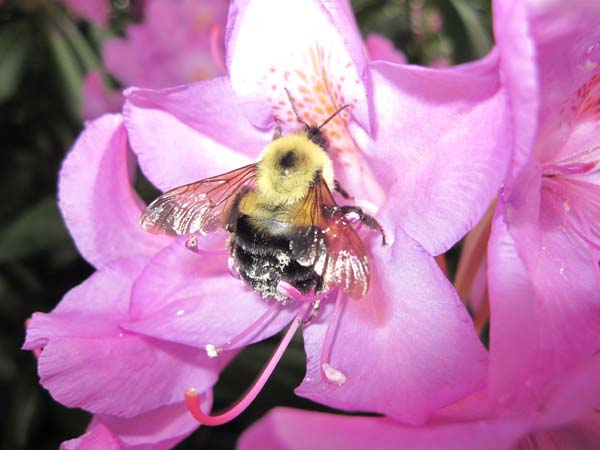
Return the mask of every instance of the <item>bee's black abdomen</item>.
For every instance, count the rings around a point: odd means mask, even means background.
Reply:
[[[234,241],[236,245],[253,254],[268,255],[273,255],[278,251],[285,252],[289,252],[289,240],[284,237],[260,232],[251,222],[249,216],[245,215],[241,215],[238,219],[236,224],[234,236]]]
[[[233,255],[237,263],[239,272],[242,278],[251,285],[254,289],[265,297],[274,297],[282,300],[286,298],[277,292],[277,287],[280,281],[286,281],[303,293],[307,293],[315,287],[319,288],[322,283],[321,277],[316,274],[312,266],[303,266],[294,259],[290,247],[290,240],[283,236],[270,233],[257,228],[247,215],[241,215],[236,222],[232,247]]]

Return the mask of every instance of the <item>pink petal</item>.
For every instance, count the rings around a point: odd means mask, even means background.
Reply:
[[[376,136],[366,150],[372,158],[373,171],[388,193],[388,223],[400,224],[408,234],[419,242],[432,254],[439,254],[447,250],[478,222],[496,193],[504,176],[510,156],[510,135],[506,99],[497,79],[497,58],[493,54],[480,62],[456,69],[440,70],[380,62],[372,63],[375,112],[378,121]]]
[[[569,119],[570,97],[574,96],[577,89],[597,70],[600,63],[600,31],[596,17],[600,14],[600,3],[583,0],[577,0],[567,4],[563,2],[542,2],[528,1],[522,2],[529,26],[529,33],[534,44],[539,83],[540,99],[538,115],[539,119],[539,136],[544,140],[543,144],[538,143],[535,150],[539,154],[550,154],[556,150],[557,145],[543,145],[552,142],[557,143],[563,138],[567,127],[560,127],[561,123]]]
[[[598,427],[600,416],[597,411],[590,412],[597,403],[600,387],[597,381],[600,374],[600,361],[596,360],[570,375],[550,401],[542,407],[519,415],[514,410],[504,411],[498,416],[479,410],[478,404],[485,403],[485,398],[476,398],[476,403],[471,405],[478,413],[470,419],[468,415],[454,417],[447,414],[454,406],[447,408],[445,416],[434,417],[425,426],[417,427],[404,425],[386,418],[336,415],[278,407],[252,426],[242,435],[238,444],[238,450],[261,448],[272,450],[360,449],[364,448],[426,450],[432,449],[447,450],[490,449],[507,450],[516,448],[531,449],[552,449],[593,450],[597,448],[600,438]]]
[[[524,1],[495,1],[493,6],[494,32],[500,57],[501,82],[505,86],[511,107],[512,117],[511,121],[513,138],[513,152],[509,177],[515,177],[518,172],[527,162],[532,155],[533,143],[537,131],[538,121],[539,92],[538,73],[535,63],[535,48],[530,35],[531,31],[526,19]]]
[[[597,353],[600,348],[600,298],[595,270],[596,261],[573,245],[572,241],[546,210],[542,209],[541,230],[538,241],[515,241],[502,219],[503,210],[498,210],[488,250],[489,258],[490,293],[492,312],[490,378],[492,392],[500,402],[511,402],[540,403],[550,395],[565,375]],[[522,254],[527,254],[528,258],[523,263]]]
[[[300,2],[292,0],[275,0],[260,2],[240,0],[231,2],[226,40],[227,62],[233,88],[244,106],[252,105],[256,100],[271,96],[278,101],[288,102],[284,87],[295,93],[293,84],[299,82],[298,77],[323,76],[340,88],[344,97],[358,100],[352,110],[352,114],[364,129],[369,130],[369,107],[366,88],[366,57],[361,37],[348,6],[345,1],[321,1],[311,0]],[[271,115],[249,107],[248,115],[253,123],[263,127],[272,123]],[[320,51],[324,59],[317,57]]]
[[[382,413],[408,423],[423,423],[432,411],[456,401],[482,386],[485,380],[487,355],[474,330],[473,324],[457,295],[430,255],[398,228],[392,248],[375,247],[372,263],[374,274],[370,294],[358,301],[348,300],[340,317],[328,363],[348,377],[346,382],[340,385],[322,380],[320,373],[320,361],[331,305],[326,306],[321,319],[305,328],[304,332],[308,366],[304,382],[295,390],[298,394],[333,407],[349,410],[361,410]]]
[[[85,120],[89,120],[94,119],[106,113],[115,113],[121,111],[124,100],[120,92],[110,90],[105,86],[102,78],[102,74],[97,70],[88,74],[85,79],[82,88],[82,115]]]
[[[130,418],[122,418],[105,415],[95,415],[87,431],[82,437],[65,442],[61,445],[61,450],[85,450],[89,449],[124,450],[164,450],[172,448],[196,429],[198,425],[183,402],[177,404],[161,407],[155,410]],[[208,395],[203,402],[203,408],[210,409],[212,401],[212,395]]]
[[[400,64],[406,64],[407,62],[406,56],[399,50],[395,48],[393,43],[385,37],[376,33],[372,33],[367,36],[365,43],[369,56],[370,61],[379,60]]]
[[[254,161],[270,139],[270,134],[261,132],[250,125],[240,109],[227,78],[217,78],[185,86],[157,91],[142,89],[129,89],[126,93],[127,98],[124,110],[125,120],[132,147],[137,155],[144,174],[158,187],[163,190],[226,172]]]
[[[591,413],[580,418],[576,421],[565,425],[561,427],[547,431],[541,431],[542,439],[550,437],[552,445],[561,450],[595,450],[600,448],[600,415],[596,410]],[[538,434],[538,442],[540,436]]]
[[[346,416],[282,408],[276,408],[244,432],[238,443],[238,450],[264,449],[269,450],[329,450],[333,449],[360,450],[371,448],[382,450],[395,450],[399,449],[414,450],[509,450],[527,426],[527,421],[512,420],[490,421],[485,420],[459,423],[440,423],[419,427],[405,426],[385,418],[374,417]]]
[[[199,424],[191,415],[184,402],[182,402],[160,408],[132,418],[122,418],[104,415],[96,415],[90,425],[90,429],[107,426],[126,445],[133,450],[140,449],[160,450],[173,448],[177,444],[198,428]],[[212,395],[208,395],[203,403],[203,408],[209,411],[212,403]]]
[[[131,25],[127,30],[128,39],[120,38],[113,38],[109,39],[103,44],[102,51],[102,58],[107,71],[114,75],[118,79],[127,86],[140,85],[142,79],[144,87],[159,87],[153,80],[153,74],[157,71],[156,63],[153,67],[143,63],[141,51],[144,48],[152,47],[154,43],[153,39],[145,29],[139,25]]]
[[[29,350],[47,345],[50,338],[76,336],[84,338],[95,338],[102,335],[117,335],[120,331],[118,322],[127,316],[129,304],[131,284],[139,276],[146,264],[146,259],[141,257],[134,257],[125,259],[108,265],[101,271],[95,273],[83,283],[71,289],[51,313],[35,313],[27,329],[26,340],[23,348]],[[79,320],[88,314],[93,314],[95,324],[91,328],[88,320]]]
[[[264,300],[241,281],[233,278],[227,269],[227,256],[199,255],[187,250],[182,241],[178,241],[155,257],[149,264],[135,284],[132,292],[131,319],[123,325],[126,329],[154,337],[202,348],[209,344],[220,346],[231,340],[251,325],[274,304],[276,309],[268,322],[255,333],[230,348],[235,348],[264,339],[278,332],[292,320],[297,310],[296,305],[278,306],[277,302]],[[225,243],[222,238],[220,249],[225,250]],[[199,238],[200,243],[206,238]]]
[[[501,398],[511,393],[519,392],[531,369],[528,362],[533,360],[539,345],[536,330],[529,325],[534,316],[534,305],[531,300],[534,296],[534,288],[513,240],[507,230],[502,218],[498,213],[501,207],[500,205],[493,223],[493,228],[488,247],[488,268],[491,312],[494,319],[491,325],[490,336],[490,395],[494,398]]]
[[[154,0],[145,4],[143,24],[127,26],[126,38],[109,40],[103,47],[103,54],[106,67],[126,85],[150,88],[170,87],[213,77],[221,73],[224,29],[228,3],[220,0],[202,1],[196,0],[186,1]]]
[[[128,450],[121,440],[105,426],[100,424],[90,428],[82,437],[63,442],[60,447],[60,450],[85,450],[89,449],[106,450]]]
[[[59,186],[59,205],[68,228],[80,252],[89,262],[98,267],[116,259],[138,254],[151,254],[164,245],[164,238],[151,235],[140,228],[138,222],[144,206],[131,185],[135,164],[127,145],[127,138],[121,117],[117,115],[108,115],[88,124],[64,162],[60,173]]]
[[[124,331],[119,327],[119,323],[126,320],[131,284],[141,269],[140,260],[125,259],[99,271],[80,286],[72,290],[52,313],[34,315],[29,326],[24,348],[28,349],[43,346],[38,367],[41,383],[56,400],[70,407],[80,407],[92,412],[131,417],[160,406],[181,402],[184,391],[192,386],[202,392],[213,385],[221,368],[229,359],[228,354],[216,361],[209,359],[203,351],[195,348],[144,337]]]
[[[542,196],[542,173],[541,166],[533,161],[529,164],[523,167],[512,185],[501,191],[499,206],[496,210],[496,216],[502,211],[505,222],[519,249],[519,257],[524,261],[526,265],[532,267],[536,265],[537,257],[535,252],[529,250],[533,248],[539,248],[541,240],[540,229],[540,213],[543,207]]]
[[[600,415],[597,408],[600,395],[600,361],[599,354],[597,352],[593,357],[585,361],[565,376],[544,409],[548,412],[540,422],[546,427],[563,425],[576,421],[592,412]]]
[[[530,450],[545,449],[552,450],[556,449],[565,450],[596,450],[600,441],[600,434],[598,426],[600,422],[600,415],[597,408],[597,400],[600,396],[600,384],[598,380],[600,376],[600,359],[596,356],[563,378],[560,383],[556,384],[557,389],[546,403],[530,403],[530,410],[526,412],[533,421],[529,434],[521,440],[519,449]],[[508,414],[515,415],[514,405],[512,409]],[[536,398],[538,402],[543,400]],[[502,412],[505,416],[508,412]]]

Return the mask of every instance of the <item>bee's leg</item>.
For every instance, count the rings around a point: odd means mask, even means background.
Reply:
[[[348,192],[344,189],[341,186],[338,180],[334,180],[334,189],[341,195],[346,199],[350,199],[352,198]]]
[[[229,255],[228,260],[228,268],[230,275],[239,280],[242,280],[241,276],[239,272],[238,265],[236,261],[234,256],[234,252],[235,242],[233,238],[233,233],[227,240],[227,250]]]
[[[382,245],[387,245],[386,237],[385,236],[385,232],[383,228],[375,218],[363,212],[361,208],[356,206],[344,205],[346,206],[340,206],[340,211],[344,214],[353,213],[357,214],[361,223],[374,230],[379,231],[382,237]]]

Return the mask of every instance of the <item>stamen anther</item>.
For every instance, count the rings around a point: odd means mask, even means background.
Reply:
[[[343,298],[345,297],[343,289],[338,289],[335,302],[334,309],[329,320],[321,354],[321,375],[325,380],[333,382],[340,385],[346,381],[346,376],[341,372],[329,364],[329,360],[333,343],[335,333],[337,326],[337,322],[340,312]]]
[[[185,243],[185,247],[189,250],[197,254],[208,256],[224,256],[228,254],[227,250],[216,249],[218,250],[203,249],[198,246],[199,243],[196,235],[189,235]]]
[[[339,385],[343,384],[348,380],[345,374],[331,366],[331,365],[325,362],[321,367],[324,374],[328,381],[332,382]]]
[[[205,350],[209,358],[214,358],[218,356],[222,352],[221,348],[213,344],[206,344],[205,346]]]

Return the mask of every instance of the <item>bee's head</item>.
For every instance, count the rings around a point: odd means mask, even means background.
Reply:
[[[308,137],[306,131],[277,139],[266,147],[258,164],[257,188],[267,202],[279,205],[284,204],[292,204],[304,198],[315,181],[322,177],[329,186],[333,189],[333,169],[331,160],[323,148]]]
[[[284,88],[292,109],[299,123],[304,124],[304,133],[308,138],[308,139],[327,151],[328,149],[328,141],[322,129],[324,127],[340,113],[351,106],[350,104],[346,104],[338,108],[327,118],[319,125],[310,125],[301,118],[295,106],[293,98],[288,89]]]
[[[328,141],[325,135],[321,129],[321,127],[305,125],[304,132],[308,138],[308,139],[327,151],[329,147]]]

